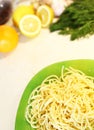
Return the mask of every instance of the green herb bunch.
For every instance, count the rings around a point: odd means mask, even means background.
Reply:
[[[62,13],[57,22],[51,24],[50,26],[50,30],[51,32],[59,30],[59,34],[63,34],[62,35],[66,34],[70,34],[71,36],[71,40],[74,40],[82,37],[86,37],[86,36],[94,34],[94,0],[74,0],[74,1],[70,6],[66,7],[65,11]]]

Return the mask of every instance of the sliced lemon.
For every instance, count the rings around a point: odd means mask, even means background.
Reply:
[[[52,8],[47,5],[43,5],[39,6],[39,8],[37,10],[37,15],[40,19],[42,24],[42,27],[47,27],[52,23],[54,16],[54,12]]]
[[[13,14],[13,21],[16,26],[19,26],[20,19],[24,16],[28,14],[34,14],[34,7],[31,5],[19,5],[14,9]]]
[[[34,37],[40,33],[41,27],[41,22],[39,18],[35,15],[26,15],[23,17],[22,18],[20,21],[19,28],[22,34],[28,37],[32,37],[30,38]]]

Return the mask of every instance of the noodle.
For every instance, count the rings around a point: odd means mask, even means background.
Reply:
[[[86,75],[83,72],[70,67],[65,69],[65,73],[64,71],[64,67],[61,73],[61,77],[55,76],[57,75],[52,75],[48,77],[43,81],[41,85],[34,89],[29,98],[27,107],[26,108],[25,117],[27,121],[31,126],[31,127],[36,129],[37,130],[94,130],[94,78]]]

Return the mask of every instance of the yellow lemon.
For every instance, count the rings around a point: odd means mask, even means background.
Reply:
[[[14,9],[13,14],[13,21],[16,26],[19,26],[19,23],[22,17],[28,14],[34,14],[34,9],[33,5],[19,5]]]
[[[37,15],[40,19],[42,24],[42,27],[47,27],[52,23],[54,16],[54,12],[52,8],[47,5],[43,5],[39,6],[39,8],[37,10]]]
[[[34,37],[40,33],[41,27],[41,22],[39,18],[35,15],[26,15],[23,17],[22,18],[20,21],[19,28],[22,34],[28,37],[32,37],[30,38]]]
[[[6,25],[1,25],[0,28],[0,52],[5,53],[10,52],[15,49],[18,44],[18,38],[19,40],[18,35],[18,34],[15,29],[10,26]]]

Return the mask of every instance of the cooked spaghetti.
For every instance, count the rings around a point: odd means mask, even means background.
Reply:
[[[61,76],[59,77],[55,75],[52,75],[46,78],[42,83],[42,84],[35,89],[34,89],[29,98],[28,103],[25,114],[25,117],[27,121],[31,126],[31,127],[36,129],[37,130],[94,130],[94,78],[90,76],[88,76],[81,71],[77,70],[73,68],[69,67],[70,68],[66,68],[64,72],[62,69]]]

